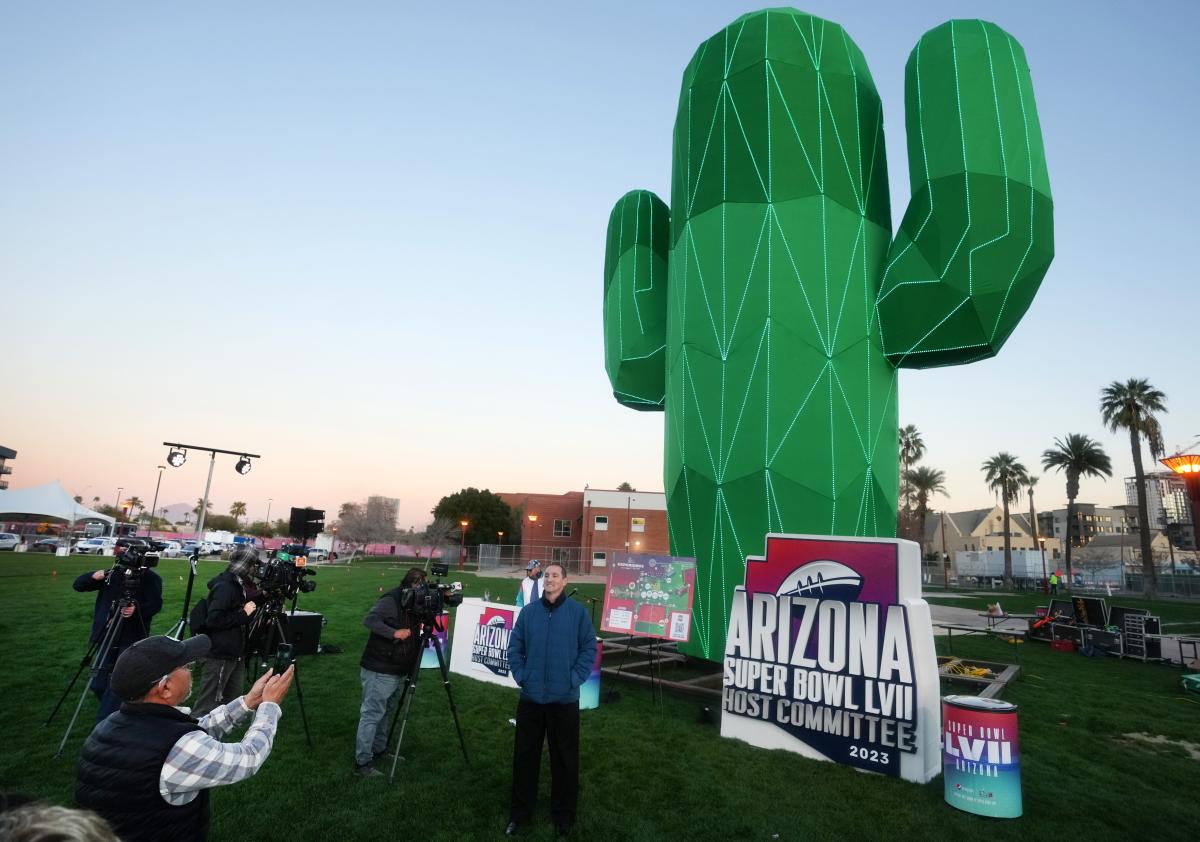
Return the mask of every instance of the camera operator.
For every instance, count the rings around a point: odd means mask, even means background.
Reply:
[[[97,723],[119,708],[120,700],[108,689],[110,674],[121,652],[134,643],[148,637],[152,619],[162,609],[162,579],[152,570],[140,567],[141,559],[134,554],[127,556],[133,568],[140,569],[140,573],[130,574],[130,567],[121,565],[126,556],[122,554],[113,568],[80,574],[73,584],[74,590],[81,592],[97,591],[90,642],[96,644],[103,639],[110,620],[117,621],[111,615],[124,595],[129,597],[129,604],[120,611],[124,618],[118,638],[114,640],[105,662],[91,684],[91,689],[100,701]],[[126,595],[127,583],[133,591]]]
[[[426,577],[424,571],[413,567],[405,575],[400,585],[380,598],[362,621],[370,632],[360,663],[363,694],[356,740],[356,772],[366,778],[383,775],[372,763],[386,752],[387,726],[382,722],[393,715],[405,682],[420,654],[417,650],[420,634],[419,617],[401,607],[402,591],[424,584]]]
[[[159,635],[137,642],[123,653],[113,670],[111,687],[123,702],[119,711],[97,726],[85,742],[77,769],[75,797],[78,806],[90,809],[106,819],[124,842],[199,842],[208,836],[210,788],[234,783],[254,775],[269,756],[281,711],[279,705],[288,692],[294,673],[291,667],[278,677],[268,670],[247,693],[197,721],[177,708],[191,693],[190,663],[209,652],[210,640],[203,634],[181,642]],[[219,741],[253,711],[257,713],[239,743],[224,743]]]
[[[203,670],[193,715],[202,717],[239,694],[245,680],[245,668],[248,628],[257,605],[253,600],[258,591],[251,578],[258,556],[252,548],[240,547],[231,555],[227,569],[208,582],[207,610],[203,631],[211,639],[211,649],[202,662]]]

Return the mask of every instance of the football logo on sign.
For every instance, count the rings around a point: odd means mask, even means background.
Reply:
[[[805,564],[797,569],[782,582],[777,593],[780,596],[795,596],[837,600],[847,602],[855,601],[861,592],[863,584],[861,576],[855,571],[843,564],[832,560],[817,560]]]

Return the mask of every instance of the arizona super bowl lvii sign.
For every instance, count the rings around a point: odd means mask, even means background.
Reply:
[[[904,540],[817,536],[767,535],[765,557],[748,557],[744,586],[736,588],[731,608],[724,659],[722,736],[738,738],[760,747],[791,750],[810,758],[830,760],[916,782],[926,782],[939,774],[939,682],[929,609],[920,592],[920,555],[918,545]]]

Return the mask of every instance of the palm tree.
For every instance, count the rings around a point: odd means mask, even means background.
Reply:
[[[93,499],[93,503],[92,508],[94,509],[99,505],[100,501],[100,497],[98,496],[94,496]]]
[[[927,466],[923,466],[906,472],[905,479],[915,498],[916,504],[916,525],[918,529],[918,540],[923,543],[929,499],[933,494],[938,493],[949,496],[944,484],[945,476],[943,471]]]
[[[1067,525],[1065,539],[1065,560],[1068,582],[1072,581],[1072,529],[1075,522],[1075,502],[1079,492],[1080,477],[1112,477],[1111,461],[1100,444],[1086,435],[1073,433],[1061,438],[1056,438],[1054,447],[1043,451],[1042,466],[1048,470],[1053,469],[1066,474],[1067,511]]]
[[[1152,598],[1157,591],[1156,573],[1152,554],[1150,528],[1146,498],[1144,469],[1142,463],[1141,435],[1145,434],[1152,457],[1160,457],[1164,452],[1160,425],[1154,413],[1165,413],[1165,394],[1151,386],[1147,380],[1132,378],[1123,383],[1115,380],[1102,390],[1100,405],[1102,419],[1113,433],[1125,428],[1129,433],[1134,465],[1138,504],[1139,528],[1145,595]]]
[[[1028,483],[1028,471],[1013,455],[1006,452],[1000,452],[983,463],[982,467],[988,487],[1000,496],[1003,504],[1004,530],[1004,585],[1008,588],[1012,588],[1012,565],[1010,503],[1018,499],[1021,491]]]
[[[909,424],[899,429],[899,447],[901,484],[900,495],[901,507],[899,512],[900,534],[912,531],[911,512],[913,490],[908,482],[907,476],[913,465],[921,459],[925,452],[926,448],[920,433],[915,425]]]
[[[241,501],[236,501],[230,506],[229,514],[235,518],[235,524],[239,522],[240,517],[245,516],[247,511],[247,507],[245,503]]]
[[[202,506],[205,506],[205,502],[203,498],[198,498],[196,506],[192,510],[192,514],[199,518]],[[212,505],[211,500],[205,509],[206,514],[211,511]]]

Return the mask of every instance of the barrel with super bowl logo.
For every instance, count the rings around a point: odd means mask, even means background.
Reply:
[[[943,697],[942,717],[944,796],[946,803],[968,813],[997,818],[1015,818],[1022,816],[1022,797],[1018,740],[1017,705],[1000,700],[973,696],[951,695]]]

